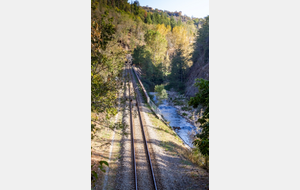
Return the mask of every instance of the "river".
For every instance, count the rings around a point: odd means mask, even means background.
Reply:
[[[160,110],[166,121],[171,123],[169,124],[171,127],[175,127],[174,129],[177,134],[191,147],[193,147],[192,143],[194,134],[198,131],[196,127],[188,122],[186,119],[177,113],[176,108],[169,104],[167,100],[158,100],[156,97],[156,92],[150,92],[149,94],[153,95],[154,97],[153,99],[156,104]]]

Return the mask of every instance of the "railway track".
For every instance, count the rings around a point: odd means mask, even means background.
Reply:
[[[149,150],[145,133],[142,119],[140,111],[140,103],[137,97],[138,93],[136,84],[133,82],[134,78],[131,68],[131,66],[127,63],[125,72],[129,79],[128,89],[129,91],[129,98],[128,96],[129,102],[130,121],[131,139],[132,160],[134,175],[134,183],[135,189],[153,189],[157,190],[157,187],[153,169]]]

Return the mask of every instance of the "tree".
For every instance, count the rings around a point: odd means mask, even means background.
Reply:
[[[154,14],[151,15],[152,17],[153,24],[161,24],[161,18],[160,14],[156,11],[155,10]]]
[[[189,106],[194,106],[192,107],[196,108],[200,105],[202,105],[202,106],[205,110],[201,118],[199,118],[197,122],[201,123],[200,128],[202,129],[200,133],[196,135],[196,140],[194,140],[193,144],[198,148],[202,155],[207,156],[209,156],[209,81],[207,80],[201,79],[197,79],[196,78],[194,86],[198,87],[199,92],[194,96],[196,97],[191,97],[189,101]]]
[[[181,26],[182,25],[182,21],[180,16],[179,19],[177,23],[177,26]]]
[[[176,26],[176,22],[172,14],[170,21],[171,29],[173,32],[173,28]]]
[[[106,49],[108,43],[113,39],[112,35],[116,32],[114,26],[112,23],[112,17],[106,21],[106,17],[109,16],[107,10],[103,16],[102,14],[100,21],[96,19],[92,20],[91,47],[91,96],[92,103],[91,101],[91,107],[92,111],[97,112],[105,112],[108,114],[113,114],[117,111],[114,107],[114,101],[116,98],[114,94],[115,88],[115,84],[113,84],[113,80],[110,80],[116,73],[113,72],[113,65],[108,61],[108,57],[102,52]],[[107,73],[105,77],[104,72]]]
[[[133,11],[134,15],[139,15],[140,11],[140,5],[138,0],[135,0],[133,4]]]
[[[133,63],[137,66],[143,66],[144,62],[145,64],[146,53],[147,55],[146,47],[144,46],[137,46],[134,50],[132,55],[133,61]]]
[[[95,114],[96,116],[100,114],[104,116],[101,120],[97,117],[91,117],[92,122],[91,127],[92,138],[98,128],[94,123],[101,124],[103,127],[109,118],[117,113],[116,104],[117,92],[120,87],[121,81],[118,77],[122,70],[124,53],[116,43],[115,35],[116,31],[115,27],[112,23],[114,18],[108,18],[108,11],[105,11],[105,14],[100,14],[98,11],[92,12],[91,35],[91,112]]]
[[[167,27],[163,24],[159,24],[157,25],[156,26],[156,30],[165,37],[171,30],[171,27],[169,26]]]
[[[202,27],[198,30],[198,34],[195,45],[194,46],[194,50],[192,58],[193,62],[196,62],[200,56],[203,56],[204,58],[204,62],[208,62],[209,60],[209,16],[207,16],[202,22]]]
[[[151,16],[150,13],[148,13],[146,18],[146,22],[144,23],[151,24],[152,24]]]
[[[153,30],[148,30],[146,34],[145,35],[145,41],[147,45],[150,49],[152,54],[153,54],[153,62],[156,64],[161,63],[164,59],[167,48],[167,42],[164,36],[157,31]]]
[[[183,93],[185,88],[184,84],[186,73],[186,71],[187,67],[185,58],[183,55],[183,51],[182,49],[178,49],[174,57],[171,62],[171,73],[169,77],[170,81],[170,82],[169,86],[182,93]]]
[[[159,98],[163,99],[167,99],[168,97],[166,90],[164,89],[164,85],[163,84],[161,85],[156,85],[155,88],[155,92],[157,92],[157,94],[159,97]]]
[[[137,46],[134,50],[132,55],[133,59],[133,63],[137,66],[141,67],[145,76],[144,78],[144,82],[146,81],[148,88],[148,90],[153,88],[155,84],[161,84],[163,81],[163,74],[164,68],[161,62],[159,65],[154,65],[152,61],[151,57],[153,57],[151,53],[146,46]]]
[[[173,43],[175,47],[175,49],[179,49],[180,48],[184,50],[186,50],[189,44],[189,39],[187,33],[187,32],[184,26],[175,26],[173,29],[172,33],[173,35]]]

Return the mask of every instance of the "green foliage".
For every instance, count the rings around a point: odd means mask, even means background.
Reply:
[[[157,92],[157,94],[159,97],[159,98],[163,99],[167,99],[168,97],[168,95],[165,89],[164,90],[164,85],[156,85],[155,88],[155,92]]]
[[[108,166],[110,165],[105,161],[100,161],[99,164],[99,166],[98,166],[102,172],[106,172],[104,168],[103,169],[103,164],[104,164]]]
[[[95,171],[91,171],[92,178],[92,182],[91,180],[93,187],[95,183],[98,179],[98,175]]]
[[[204,107],[208,108],[209,106],[209,82],[208,80],[200,79],[196,79],[195,82],[194,86],[196,86],[197,87],[199,91],[195,96],[195,97],[190,98],[189,104],[195,108],[199,106],[200,104]],[[207,110],[208,112],[208,109]]]
[[[137,66],[141,66],[147,62],[148,58],[150,61],[151,57],[151,53],[150,52],[146,50],[146,46],[137,46],[134,50],[132,55],[133,59],[133,63]]]
[[[91,111],[96,113],[100,113],[105,112],[107,116],[116,114],[115,102],[116,98],[116,93],[118,86],[116,78],[119,74],[121,70],[121,62],[114,62],[112,57],[105,53],[108,43],[113,39],[113,35],[115,32],[115,27],[112,23],[113,19],[112,17],[107,19],[108,13],[106,10],[105,14],[101,15],[100,19],[94,18],[91,25],[92,29],[91,36],[91,92]]]
[[[153,22],[153,24],[161,24],[161,19],[160,14],[156,11],[155,10],[154,14],[151,15],[151,18]]]
[[[91,179],[92,186],[94,186],[99,177],[98,176],[97,172],[93,170],[93,168],[95,164],[93,165],[91,165],[91,171],[92,181]],[[100,161],[98,167],[102,172],[106,172],[106,171],[103,166],[104,163],[105,165],[108,166],[110,165],[105,161]]]
[[[162,64],[154,65],[152,61],[153,54],[150,52],[149,48],[146,48],[146,46],[137,46],[134,50],[132,55],[133,59],[133,63],[137,66],[141,67],[142,70],[144,74],[141,79],[146,89],[152,91],[152,90],[156,84],[161,84],[163,81],[163,74],[164,68]]]
[[[134,15],[139,15],[140,11],[140,6],[139,1],[135,0],[133,4],[133,11]]]
[[[205,108],[205,110],[201,118],[199,118],[197,122],[201,123],[200,128],[202,129],[201,133],[196,135],[197,139],[192,143],[197,147],[198,147],[202,155],[207,156],[209,155],[209,81],[202,79],[196,79],[196,81],[195,86],[198,87],[199,91],[195,96],[195,97],[190,98],[189,105],[195,107],[193,108],[197,108],[200,104],[201,105]]]
[[[157,31],[153,30],[148,30],[145,35],[144,37],[147,45],[153,56],[152,61],[156,64],[157,64],[163,61],[165,56],[165,53],[167,49],[167,42],[165,37]]]
[[[164,24],[166,26],[170,25],[170,18],[168,18],[167,13],[162,12],[161,15],[161,24]]]
[[[194,48],[194,52],[192,58],[193,62],[196,62],[201,55],[203,55],[205,63],[209,61],[209,16],[207,16],[203,22],[202,27],[199,29],[198,34]]]
[[[167,99],[168,97],[167,91],[164,89],[163,89],[160,96],[162,99]]]
[[[176,26],[176,22],[173,16],[173,14],[170,19],[170,20],[171,29],[174,30],[172,29]]]
[[[187,116],[187,114],[186,113],[182,113],[183,116]]]
[[[155,92],[160,93],[161,93],[164,88],[164,85],[156,85],[155,88]]]
[[[150,24],[152,24],[152,20],[150,14],[147,14],[146,20],[145,23]]]
[[[168,88],[173,88],[177,91],[183,93],[185,89],[185,87],[184,82],[186,77],[186,73],[187,67],[185,58],[182,53],[182,50],[180,49],[178,50],[177,50],[176,54],[173,59],[171,63],[171,73],[169,77],[170,82]]]

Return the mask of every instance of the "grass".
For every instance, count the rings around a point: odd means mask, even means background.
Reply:
[[[99,178],[96,182],[99,186],[103,185],[105,173],[97,170],[97,162],[98,164],[100,160],[107,161],[108,161],[109,156],[110,152],[111,140],[112,140],[113,130],[110,128],[102,128],[102,130],[98,131],[97,134],[96,138],[92,141],[92,161],[91,159],[92,164],[96,164],[93,168],[93,170],[98,172],[97,173]],[[117,127],[115,130],[114,144],[113,146],[112,155],[111,159],[109,163],[110,173],[110,177],[107,186],[108,189],[114,185],[112,182],[115,178],[117,172],[118,164],[117,159],[118,161],[121,157],[121,152],[120,154],[121,147],[121,143],[122,135],[124,135],[123,131],[124,127]],[[117,122],[121,122],[122,118],[122,112],[120,112],[118,117]]]
[[[165,150],[168,151],[174,152],[173,147],[166,141],[161,141],[160,144],[163,148],[164,147]]]
[[[161,139],[160,146],[161,146],[173,156],[178,155],[181,157],[187,159],[181,164],[186,165],[182,167],[186,167],[192,163],[197,165],[208,170],[209,169],[208,164],[209,166],[209,161],[207,165],[205,163],[205,159],[209,160],[208,156],[207,158],[203,157],[197,148],[193,148],[192,151],[190,151],[183,147],[183,143],[176,133],[172,130],[160,120],[155,117],[152,113],[148,113],[149,119],[150,117],[151,122],[156,128],[157,132],[160,136],[160,141]],[[170,137],[173,136],[172,138]]]
[[[181,139],[178,137],[176,133],[172,130],[160,120],[155,117],[152,113],[148,113],[148,115],[150,119],[152,124],[156,127],[157,127],[158,132],[161,136],[161,140],[167,142],[169,139],[169,135],[173,136],[178,142],[178,143],[182,143]],[[168,134],[165,134],[166,133]]]
[[[181,108],[183,111],[189,111],[193,109],[191,108],[186,106]]]
[[[189,160],[194,163],[201,167],[207,169],[208,171],[209,167],[209,157],[205,157],[201,155],[201,154],[197,148],[193,148],[191,153],[189,154],[188,155]],[[205,163],[206,162],[208,163]]]

